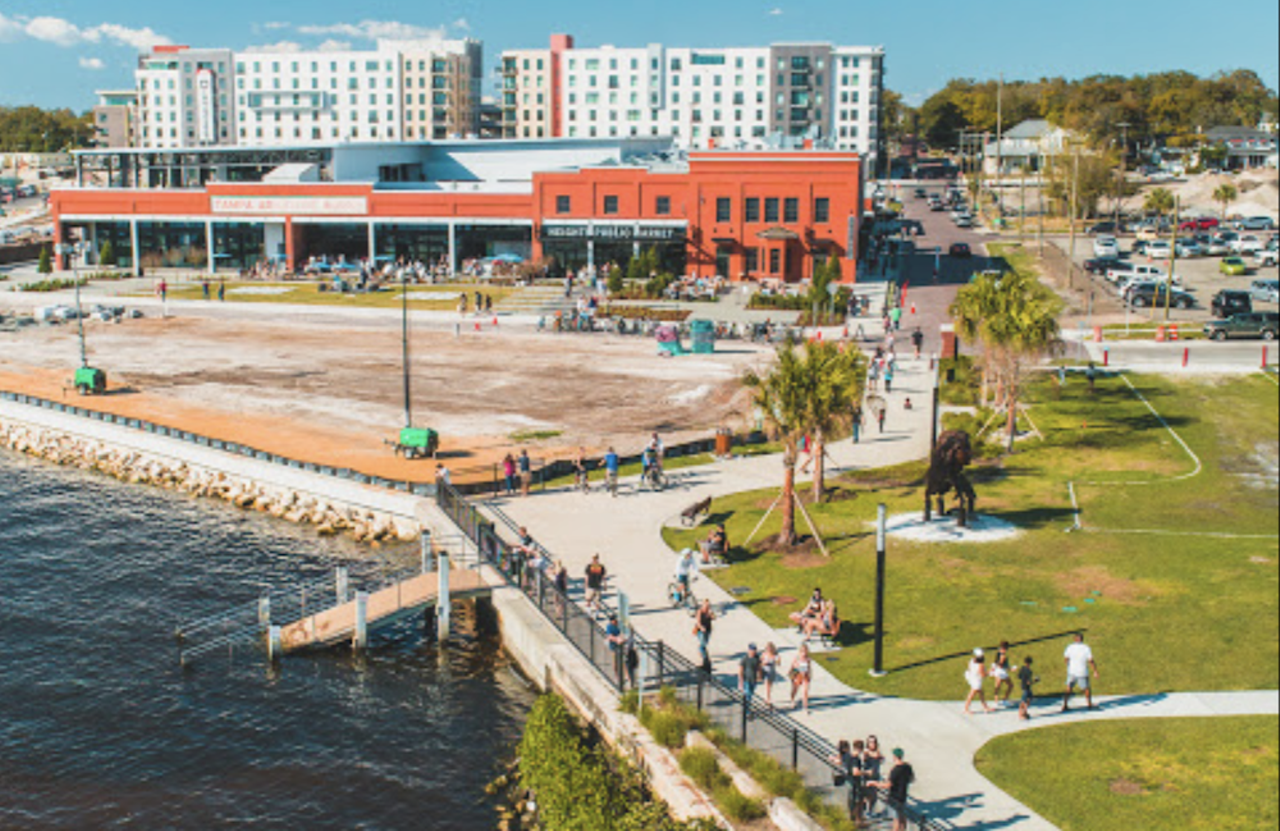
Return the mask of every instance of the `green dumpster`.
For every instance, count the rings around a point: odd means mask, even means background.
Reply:
[[[695,354],[712,354],[715,350],[715,326],[712,321],[702,320],[697,320],[692,322],[690,326],[691,336],[691,351]]]
[[[82,367],[76,370],[73,383],[78,392],[82,395],[92,394],[97,395],[105,393],[107,385],[106,373],[100,369],[88,367]]]

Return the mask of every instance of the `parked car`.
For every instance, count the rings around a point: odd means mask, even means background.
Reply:
[[[1265,243],[1258,237],[1251,235],[1246,235],[1230,242],[1228,246],[1232,253],[1237,254],[1249,254],[1265,249]]]
[[[973,228],[973,218],[966,214],[958,216],[954,219],[954,223],[957,228]]]
[[[1263,249],[1265,250],[1254,252],[1254,262],[1257,267],[1276,266],[1278,262],[1278,255],[1276,250],[1272,249]]]
[[[946,204],[940,200],[936,201],[931,201],[929,204],[930,211],[935,212],[942,212],[947,210]]]
[[[1139,308],[1160,307],[1170,306],[1182,310],[1193,308],[1195,304],[1195,299],[1193,295],[1176,287],[1172,287],[1162,284],[1150,284],[1136,287],[1128,296],[1128,301],[1131,306]]]
[[[1107,271],[1125,262],[1118,257],[1096,257],[1098,258],[1089,259],[1084,262],[1083,266],[1086,272],[1097,275],[1105,275]]]
[[[1214,235],[1201,244],[1206,255],[1211,256],[1220,256],[1228,254],[1230,251],[1227,241],[1220,236]]]
[[[1275,227],[1275,223],[1270,217],[1262,216],[1255,216],[1241,219],[1236,223],[1236,227],[1242,230],[1271,230]]]
[[[1228,316],[1223,319],[1209,321],[1203,325],[1206,337],[1218,341],[1223,341],[1229,338],[1260,338],[1268,341],[1275,340],[1280,324],[1280,312],[1243,312]]]
[[[1224,318],[1235,314],[1253,312],[1251,295],[1247,291],[1223,289],[1216,293],[1211,302],[1211,310],[1215,318]]]
[[[1115,237],[1103,235],[1095,238],[1093,244],[1093,250],[1095,257],[1119,257],[1119,247]]]
[[[1138,229],[1136,236],[1138,240],[1147,242],[1156,240],[1161,237],[1161,231],[1156,225],[1147,225]]]
[[[971,248],[968,244],[961,242],[950,244],[948,251],[949,256],[954,257],[959,257],[964,258],[972,256]]]
[[[917,187],[914,191],[914,195],[918,198],[924,198],[927,196],[927,192],[925,188],[921,187]]]
[[[1220,262],[1219,269],[1222,274],[1229,276],[1237,276],[1247,274],[1250,270],[1249,266],[1240,256],[1232,255],[1223,258]]]
[[[1204,250],[1197,241],[1190,238],[1179,238],[1174,245],[1174,249],[1178,258],[1191,258],[1204,256]]]
[[[1088,235],[1113,235],[1123,230],[1113,221],[1099,221],[1085,230]]]
[[[1179,230],[1184,231],[1207,230],[1217,228],[1220,223],[1218,219],[1213,217],[1200,217],[1182,221],[1179,225]]]
[[[1280,279],[1271,278],[1254,280],[1250,287],[1250,294],[1253,299],[1269,303],[1276,303],[1280,302]]]
[[[1172,256],[1173,250],[1171,244],[1165,240],[1156,240],[1147,243],[1144,252],[1145,256],[1154,259],[1168,259]]]
[[[1162,282],[1168,279],[1166,272],[1156,266],[1143,263],[1134,263],[1122,262],[1107,272],[1106,279],[1122,288],[1128,283],[1136,281],[1157,281]],[[1175,277],[1175,286],[1180,282]]]

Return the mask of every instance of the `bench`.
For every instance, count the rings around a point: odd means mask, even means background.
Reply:
[[[843,623],[842,619],[837,618],[834,627],[830,630],[818,630],[814,633],[818,635],[822,647],[830,649],[838,647],[837,639]]]
[[[687,527],[691,527],[699,522],[698,518],[709,515],[712,503],[712,498],[708,497],[683,510],[680,515],[682,524]]]

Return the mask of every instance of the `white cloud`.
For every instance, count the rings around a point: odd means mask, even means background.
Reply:
[[[317,50],[323,52],[342,52],[351,50],[351,42],[333,39],[327,39],[318,45]]]
[[[94,57],[82,57],[78,58],[78,63],[81,68],[91,70],[101,70],[105,68],[105,64],[100,58]]]
[[[465,18],[459,18],[450,25],[455,29],[460,31],[469,32],[471,28],[469,21]]]
[[[262,28],[269,30],[277,30],[291,28],[291,24],[287,22],[277,21],[272,21],[262,24]]]
[[[777,7],[771,9],[768,13],[769,16],[782,16],[784,13],[784,9]]]
[[[345,23],[326,25],[306,25],[295,27],[299,33],[309,35],[334,35],[348,38],[370,40],[386,39],[397,40],[443,40],[446,35],[446,27],[431,28],[395,21],[365,20],[355,24]]]
[[[114,23],[103,23],[92,27],[82,28],[63,18],[48,16],[27,17],[21,16],[11,18],[0,14],[0,40],[11,41],[26,37],[64,47],[103,43],[126,46],[142,51],[159,44],[170,44],[171,40],[148,27],[137,29]]]

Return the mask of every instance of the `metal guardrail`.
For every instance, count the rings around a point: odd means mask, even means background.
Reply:
[[[343,468],[295,459],[248,445],[214,438],[149,421],[63,403],[21,393],[0,390],[0,399],[137,430],[159,436],[176,439],[198,446],[287,467],[301,471],[425,497],[434,497],[435,484],[373,476],[348,468]]]
[[[661,641],[649,641],[634,633],[635,647],[647,663],[648,675],[641,683],[651,678],[659,687],[672,687],[678,699],[699,709],[730,735],[801,774],[809,786],[831,800],[843,803],[844,795],[836,792],[832,776],[840,770],[831,760],[835,755],[835,746],[809,728],[720,682]],[[541,569],[529,569],[523,550],[503,540],[495,522],[453,488],[442,484],[437,490],[437,502],[442,511],[475,543],[483,560],[496,568],[513,587],[519,588],[553,626],[593,665],[603,679],[620,694],[630,680],[620,652],[607,641],[603,627],[595,616],[560,591]],[[907,805],[908,828],[917,831],[945,831],[946,827],[912,804]],[[495,512],[507,531],[516,532],[516,525],[500,511]],[[536,542],[531,548],[550,560],[552,554]]]

